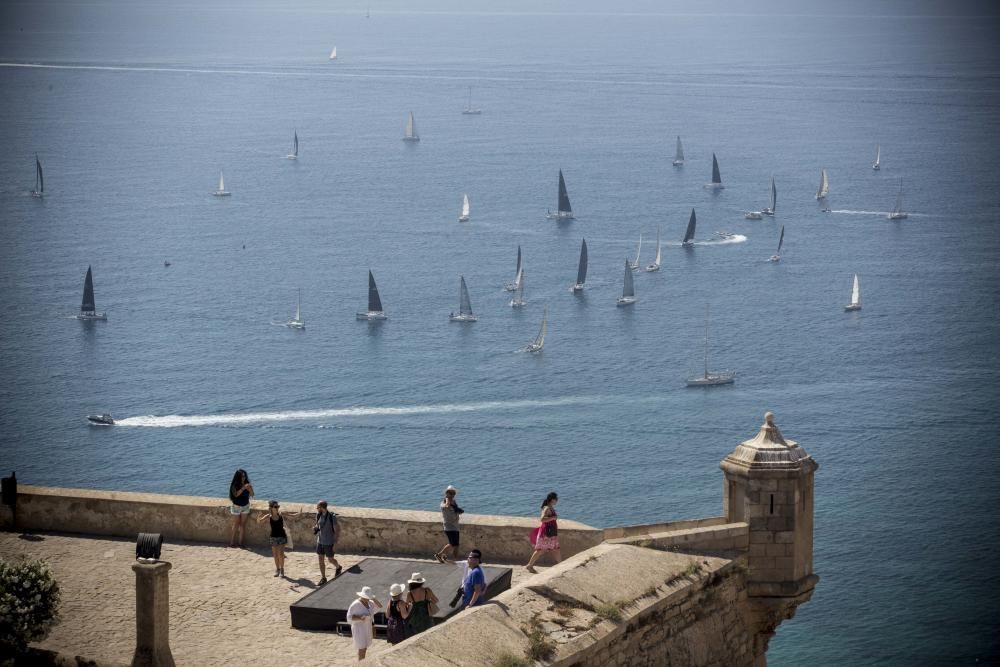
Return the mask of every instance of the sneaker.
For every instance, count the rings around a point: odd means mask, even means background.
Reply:
[[[323,577],[319,580],[318,585],[321,586],[325,585],[328,581],[326,577]]]
[[[340,575],[343,569],[342,566],[340,566],[338,565],[335,570],[335,572],[334,576],[336,577]]]
[[[444,557],[441,554],[437,553],[434,556],[435,560],[439,563],[443,564],[445,561]]]
[[[273,576],[276,577],[282,576],[281,575],[281,571],[278,569],[277,568]]]
[[[279,576],[284,577],[285,575],[283,568],[278,570],[279,574]]]

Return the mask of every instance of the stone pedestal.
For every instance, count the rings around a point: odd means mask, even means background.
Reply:
[[[136,649],[131,663],[132,667],[175,667],[169,645],[169,582],[168,573],[172,564],[165,562],[145,563],[137,562],[131,566],[136,574]]]

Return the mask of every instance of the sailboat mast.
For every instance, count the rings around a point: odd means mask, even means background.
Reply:
[[[706,304],[706,325],[705,342],[704,365],[704,374],[705,378],[708,378],[708,367],[707,363],[708,355],[709,324],[709,306],[710,305]]]

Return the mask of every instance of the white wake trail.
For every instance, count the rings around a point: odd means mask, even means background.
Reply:
[[[115,426],[167,428],[190,426],[241,426],[268,423],[376,416],[395,416],[432,415],[475,412],[505,411],[571,405],[593,404],[602,401],[600,397],[567,397],[558,399],[497,401],[457,404],[438,404],[390,407],[372,407],[362,406],[347,408],[218,414],[214,415],[174,415],[156,416],[152,415],[129,417],[115,420]]]

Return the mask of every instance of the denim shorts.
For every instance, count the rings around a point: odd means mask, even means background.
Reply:
[[[274,546],[282,546],[287,544],[287,537],[269,537],[270,544]]]
[[[252,511],[249,504],[242,506],[234,504],[230,505],[230,513],[233,515],[248,514]]]

